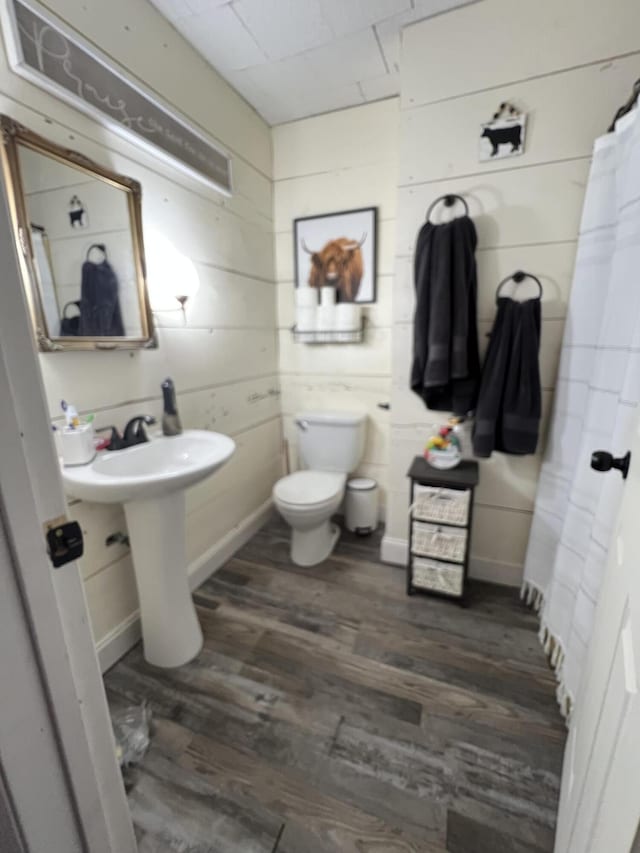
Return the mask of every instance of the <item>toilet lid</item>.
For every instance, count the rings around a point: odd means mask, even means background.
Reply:
[[[345,475],[341,473],[316,471],[300,471],[289,475],[278,481],[273,489],[275,498],[285,503],[300,505],[306,505],[319,504],[332,499],[343,489],[345,482]]]

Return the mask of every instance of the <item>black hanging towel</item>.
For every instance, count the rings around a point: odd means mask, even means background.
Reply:
[[[119,301],[119,286],[116,274],[108,260],[104,244],[92,244],[87,253],[87,257],[82,267],[79,336],[125,336]],[[103,254],[103,260],[97,264],[88,259],[93,249],[99,249]]]
[[[419,395],[429,409],[465,415],[475,407],[480,375],[476,314],[477,282],[475,258],[477,239],[475,226],[467,214],[442,224],[435,225],[427,221],[418,234],[414,264],[414,277],[416,293],[416,307],[414,321],[414,354],[410,382],[412,390]]]
[[[501,296],[497,301],[497,314],[483,368],[473,433],[473,451],[476,456],[487,458],[495,450],[517,455],[532,454],[536,450],[541,412],[541,390],[538,358],[541,322],[541,302],[539,297],[522,302]]]

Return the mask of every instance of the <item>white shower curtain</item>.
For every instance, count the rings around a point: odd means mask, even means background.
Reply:
[[[596,140],[581,223],[575,271],[562,348],[553,414],[538,489],[525,566],[523,595],[541,611],[541,638],[559,677],[558,697],[563,713],[568,714],[578,690],[598,597],[606,566],[610,540],[622,492],[623,479],[617,470],[599,474],[590,468],[591,451],[604,449],[619,457],[627,451],[640,396],[640,110],[636,109],[618,121],[615,131]]]

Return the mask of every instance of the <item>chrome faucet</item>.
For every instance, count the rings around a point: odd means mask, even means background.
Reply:
[[[182,428],[177,409],[175,386],[171,379],[167,378],[162,382],[161,387],[163,395],[164,404],[164,408],[162,420],[162,428],[164,436],[174,436],[182,433]]]

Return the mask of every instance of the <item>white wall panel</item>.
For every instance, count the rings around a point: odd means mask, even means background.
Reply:
[[[188,177],[9,72],[4,54],[0,53],[0,108],[40,134],[141,182],[145,237],[154,231],[195,263],[201,285],[184,318],[180,312],[158,312],[159,349],[131,352],[89,352],[41,354],[41,363],[52,419],[60,419],[60,398],[71,399],[83,413],[95,411],[97,426],[115,423],[121,426],[136,413],[161,414],[160,382],[168,375],[175,379],[184,426],[218,430],[235,436],[239,450],[232,464],[244,483],[245,496],[238,480],[220,485],[215,477],[205,483],[200,494],[202,505],[218,503],[220,522],[197,523],[188,517],[189,560],[197,560],[256,508],[257,496],[268,495],[280,469],[279,385],[277,367],[270,130],[254,111],[212,70],[150,4],[89,0],[84,4],[53,0],[47,5],[124,66],[129,72],[176,106],[233,154],[235,193],[230,200]],[[121,508],[74,502],[70,511],[83,525],[87,546],[81,565],[96,641],[111,635],[136,612],[137,599],[128,549],[123,544],[104,546],[108,534],[127,530]]]
[[[511,0],[484,0],[459,10],[453,15],[439,16],[407,28],[404,33],[402,64],[402,104],[408,107],[476,92],[594,62],[608,59],[638,50],[637,32],[640,28],[640,4],[629,2],[616,4],[615,9],[600,0],[540,0],[536,3],[515,3]],[[462,57],[463,61],[451,62],[451,56]]]
[[[309,409],[362,411],[368,414],[366,450],[358,473],[375,477],[384,489],[387,477],[389,414],[376,406],[380,402],[388,402],[390,393],[392,309],[397,169],[397,101],[388,101],[286,124],[274,129],[276,268],[278,296],[279,360],[283,399],[284,425],[292,467],[297,465],[296,433],[292,420],[296,412]],[[293,247],[292,220],[300,216],[351,209],[363,206],[378,206],[377,304],[362,307],[367,321],[364,343],[351,345],[305,345],[293,342],[290,329],[294,322]]]
[[[473,553],[471,558],[501,565],[513,567],[510,576],[504,577],[504,582],[518,586],[522,571],[531,520],[531,513],[511,509],[505,510],[476,503],[472,528]]]
[[[478,316],[480,320],[493,321],[496,308],[495,295],[499,283],[518,269],[524,269],[539,277],[543,286],[542,309],[542,319],[556,319],[565,317],[572,280],[576,243],[572,242],[479,250],[476,254],[478,281]],[[412,322],[415,303],[415,291],[413,277],[413,257],[406,256],[398,259],[394,290],[394,316],[396,322]],[[535,283],[526,279],[518,288],[513,283],[505,284],[502,293],[506,295],[519,294],[517,298],[533,296],[538,292]]]
[[[438,176],[445,177],[504,169],[507,165],[519,167],[590,156],[593,139],[605,131],[611,120],[611,103],[623,103],[628,96],[630,80],[635,79],[639,58],[635,55],[526,81],[495,89],[481,91],[455,100],[448,100],[401,112],[402,129],[400,155],[400,185],[412,184]],[[526,143],[523,154],[507,163],[499,159],[480,164],[478,160],[480,125],[488,121],[502,101],[511,102],[527,113]]]
[[[389,169],[397,169],[397,154],[399,107],[398,99],[394,98],[362,108],[356,107],[274,127],[273,134],[275,154],[273,168],[274,180],[310,175],[320,171],[327,172],[336,171],[352,165],[364,166],[387,163]]]
[[[431,201],[443,193],[458,193],[465,196],[478,231],[479,327],[483,351],[495,312],[495,290],[499,281],[519,268],[538,274],[544,287],[540,363],[543,388],[543,420],[538,454],[522,458],[499,454],[482,461],[472,544],[472,565],[485,577],[519,583],[537,482],[539,461],[546,434],[571,283],[579,222],[594,138],[603,132],[637,75],[638,47],[631,35],[640,22],[640,6],[616,6],[616,15],[594,0],[516,4],[503,0],[484,0],[456,12],[413,25],[405,31],[402,58],[402,96],[396,273],[392,353],[391,468],[387,536],[400,542],[406,539],[407,496],[405,474],[413,456],[422,451],[430,423],[441,423],[447,413],[428,412],[408,387],[411,358],[410,326],[414,307],[412,264],[415,238]],[[484,163],[478,161],[479,123],[488,120],[501,101],[509,100],[530,113],[525,151],[522,157]],[[529,285],[522,284],[521,294],[534,294]],[[451,64],[452,52],[463,60]]]
[[[281,180],[277,184],[278,201],[275,210],[274,226],[276,231],[285,231],[296,217],[335,212],[341,210],[375,206],[379,208],[380,219],[391,219],[395,217],[397,188],[392,184],[391,167],[381,168],[380,163],[367,166],[352,166],[327,172],[320,172],[307,176]],[[349,207],[345,208],[342,199],[349,198]]]
[[[576,239],[589,166],[589,158],[578,160],[519,168],[512,159],[503,171],[418,184],[400,188],[398,215],[398,255],[412,255],[417,230],[424,221],[427,208],[433,199],[448,192],[461,194],[465,197],[477,230],[479,248],[528,245],[549,242],[568,242]]]
[[[110,403],[116,405],[128,400],[145,400],[158,395],[160,384],[167,375],[171,375],[180,393],[226,382],[236,381],[274,373],[276,358],[276,340],[272,330],[252,329],[196,329],[164,328],[159,333],[160,346],[155,350],[131,352],[68,352],[43,355],[41,361],[52,416],[58,415],[60,399],[74,400],[77,406],[84,411],[103,409]]]
[[[94,638],[97,643],[128,618],[139,608],[131,557],[127,554],[120,559],[107,565],[89,577],[85,582],[85,589]]]

